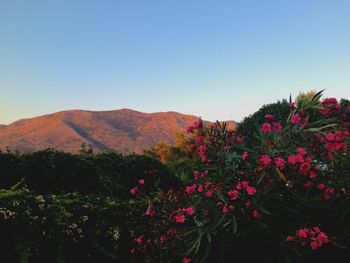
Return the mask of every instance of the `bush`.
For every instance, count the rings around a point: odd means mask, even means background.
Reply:
[[[176,188],[180,183],[167,168],[161,163],[152,157],[141,155],[133,155],[125,156],[115,153],[86,154],[76,155],[50,149],[42,151],[20,155],[21,154],[3,153],[0,154],[0,187],[7,189],[21,181],[30,189],[41,194],[57,194],[75,192],[87,194],[93,193],[125,199],[130,197],[130,188],[136,184],[141,178],[147,181],[147,191],[155,191],[159,187],[163,190],[167,190],[170,186]]]
[[[120,201],[114,198],[74,193],[59,195],[39,195],[26,189],[19,190],[0,190],[0,229],[1,233],[0,240],[2,251],[0,256],[1,262],[113,262],[127,259],[129,255],[130,239],[130,225],[140,224],[140,220],[144,212],[145,203],[141,201]]]
[[[321,102],[319,93],[313,99],[297,108],[293,105],[288,105],[288,112],[283,112],[283,119],[266,110],[259,120],[255,135],[254,142],[249,138],[241,136],[242,132],[238,129],[237,133],[228,131],[225,125],[217,123],[208,128],[199,121],[188,130],[193,136],[192,144],[200,157],[201,169],[194,171],[192,181],[181,191],[167,193],[148,206],[149,224],[145,232],[136,230],[134,249],[135,259],[146,259],[150,262],[182,261],[187,262],[232,262],[233,257],[236,261],[253,262],[280,262],[294,262],[339,259],[350,259],[349,249],[350,241],[350,200],[349,196],[350,178],[345,167],[347,163],[350,133],[348,119],[350,108],[338,103],[335,99],[325,99]]]

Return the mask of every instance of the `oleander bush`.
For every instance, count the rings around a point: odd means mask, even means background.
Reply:
[[[251,138],[245,138],[247,130],[242,128],[235,132],[228,131],[225,125],[219,123],[206,127],[200,120],[186,130],[192,135],[192,144],[197,150],[197,162],[202,164],[201,169],[193,171],[193,179],[180,191],[170,191],[164,194],[156,201],[148,205],[146,214],[149,220],[146,232],[135,230],[134,245],[131,251],[136,261],[153,262],[277,262],[314,262],[322,260],[350,260],[350,201],[349,197],[350,183],[349,165],[350,109],[348,101],[339,102],[333,98],[321,100],[321,93],[317,93],[312,99],[296,106],[292,101],[288,106],[288,115],[283,111],[282,115],[272,114],[265,110],[276,107],[265,107],[263,117],[256,118],[256,127]],[[136,198],[148,198],[141,192],[139,197],[133,192]]]

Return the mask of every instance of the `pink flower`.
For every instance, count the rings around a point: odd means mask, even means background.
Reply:
[[[325,184],[323,183],[319,183],[317,186],[317,188],[321,190],[325,189]]]
[[[141,245],[143,240],[143,236],[140,236],[136,238],[136,241],[138,245]]]
[[[292,155],[293,156],[288,156],[288,163],[292,165],[295,165],[296,163],[296,157]]]
[[[175,217],[175,221],[178,223],[185,223],[186,219],[184,215],[178,215],[176,216]]]
[[[167,239],[165,235],[161,235],[159,240],[160,240],[161,243],[164,243]]]
[[[144,179],[140,179],[138,182],[140,183],[138,184],[144,185],[145,184],[145,180]]]
[[[249,182],[247,181],[241,181],[243,182],[238,182],[236,186],[236,189],[241,190],[246,188],[249,184]]]
[[[297,150],[298,153],[302,155],[306,155],[306,150],[304,148],[300,147],[298,147]]]
[[[272,125],[272,129],[274,132],[279,133],[282,129],[282,125],[278,122],[273,122]]]
[[[305,162],[301,164],[300,168],[300,172],[302,175],[306,175],[306,173],[310,170],[311,166],[312,165],[308,162]]]
[[[229,211],[226,205],[222,208],[222,212],[224,213],[227,213]]]
[[[201,185],[199,185],[197,189],[197,190],[200,194],[203,190],[203,186]]]
[[[335,190],[333,189],[335,188],[331,188],[329,187],[325,189],[323,196],[325,200],[327,200],[331,199],[333,195]]]
[[[260,159],[260,161],[265,167],[269,165],[270,164],[272,160],[271,160],[270,156],[265,154],[266,155],[261,155],[259,161]]]
[[[312,241],[310,244],[310,245],[312,249],[313,250],[317,250],[318,248],[319,247],[317,242],[316,241]]]
[[[281,170],[284,170],[285,166],[285,162],[286,163],[281,157],[276,157],[274,160],[276,167]]]
[[[193,207],[189,207],[185,209],[185,211],[188,215],[192,216],[194,214],[194,210]]]
[[[254,218],[255,218],[259,219],[261,216],[259,212],[257,211],[259,210],[253,210],[252,214]]]
[[[193,133],[195,129],[195,127],[193,126],[188,126],[186,129],[186,133]]]
[[[152,211],[148,208],[145,213],[146,216],[150,216]]]
[[[254,195],[257,191],[255,187],[251,186],[247,186],[246,191],[248,195]]]
[[[190,195],[194,193],[196,189],[197,186],[195,184],[191,186],[186,186],[185,190],[188,195]]]
[[[208,197],[212,197],[212,195],[213,195],[211,191],[207,191],[209,192],[206,192],[206,196]]]
[[[324,244],[327,244],[329,241],[328,236],[323,232],[319,232],[318,236],[317,237],[317,241],[320,246]]]
[[[139,188],[135,187],[131,189],[130,192],[132,195],[136,195],[138,189]]]
[[[271,114],[266,114],[265,117],[265,119],[270,120],[274,120],[274,116]]]
[[[246,151],[244,151],[242,155],[242,159],[244,160],[248,158],[249,157],[249,153]]]
[[[301,116],[297,113],[293,115],[292,115],[291,119],[291,123],[293,124],[297,124],[301,123]]]
[[[304,229],[300,229],[297,231],[297,235],[298,237],[306,239],[307,237],[307,233],[308,235],[309,229],[307,228],[302,228]]]
[[[191,259],[186,257],[184,257],[182,261],[182,263],[190,263],[191,261]]]
[[[287,236],[286,241],[293,241],[295,239],[291,236]]]
[[[291,102],[290,104],[289,102],[289,107],[292,109],[296,108],[295,107],[295,102]]]
[[[262,124],[261,129],[263,133],[270,133],[271,131],[271,125],[268,123],[266,122]]]
[[[232,190],[229,191],[228,194],[231,198],[232,201],[233,199],[233,201],[237,199],[239,194],[237,190],[232,189]]]

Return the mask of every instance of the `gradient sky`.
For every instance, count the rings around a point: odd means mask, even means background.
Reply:
[[[328,0],[251,1],[187,0],[166,1],[138,0],[103,0],[99,1],[75,0],[0,0],[0,123],[6,124],[19,119],[69,109],[106,110],[124,108],[130,108],[144,112],[173,111],[198,115],[208,120],[222,120],[233,119],[238,121],[257,110],[261,106],[303,91],[325,89],[326,96],[350,98],[350,0]]]

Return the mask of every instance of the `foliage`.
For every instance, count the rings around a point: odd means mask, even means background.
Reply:
[[[350,132],[349,127],[349,104],[340,104],[333,98],[320,101],[321,93],[317,93],[309,102],[298,107],[293,104],[280,103],[262,109],[264,116],[253,115],[255,121],[250,120],[235,133],[228,131],[225,125],[217,123],[208,128],[204,126],[200,120],[187,130],[193,135],[192,144],[198,152],[201,168],[193,172],[193,179],[179,192],[170,191],[148,205],[146,214],[149,218],[147,231],[138,231],[136,226],[135,244],[132,251],[136,258],[142,258],[151,262],[231,262],[233,258],[239,261],[252,262],[261,262],[261,257],[266,262],[289,262],[314,261],[322,259],[350,259],[349,249],[350,241],[350,199],[348,194],[350,186],[350,177],[343,165],[347,165]],[[257,120],[254,141],[242,136],[242,131],[249,132],[246,128]],[[277,115],[268,111],[281,108]]]
[[[0,153],[0,187],[7,189],[21,180],[30,189],[38,193],[43,194],[51,193],[54,194],[77,192],[87,194],[93,193],[120,198],[129,198],[129,191],[130,187],[141,179],[147,179],[147,191],[156,191],[159,187],[163,190],[168,189],[170,185],[175,188],[179,183],[165,166],[155,159],[148,156],[140,155],[131,155],[125,156],[115,153],[101,153],[97,154],[87,153],[77,155],[50,149],[22,155],[8,153]]]
[[[0,154],[0,244],[3,250],[0,256],[0,262],[216,262],[298,262],[305,262],[350,260],[350,148],[350,101],[342,99],[339,104],[335,98],[321,99],[321,92],[310,97],[310,93],[302,95],[298,103],[284,101],[263,106],[260,110],[244,120],[235,132],[228,130],[226,124],[218,122],[207,127],[200,119],[187,129],[187,134],[178,135],[176,147],[162,144],[145,151],[145,155],[131,155],[125,156],[115,153],[95,153],[83,146],[80,155],[75,155],[50,149],[29,154],[12,153],[8,151]]]
[[[250,146],[251,145],[253,146],[259,138],[259,125],[265,121],[264,116],[267,114],[272,114],[278,119],[282,121],[282,125],[285,125],[290,112],[289,104],[286,99],[275,103],[265,105],[261,107],[258,111],[253,114],[249,116],[244,118],[243,121],[238,124],[237,129],[237,133],[243,135],[246,139],[246,144]]]
[[[125,201],[121,202],[114,198],[91,195],[82,195],[78,193],[73,193],[58,195],[39,195],[26,189],[14,189],[8,190],[2,189],[0,193],[0,229],[1,233],[0,240],[2,251],[0,256],[1,262],[114,262],[128,257],[127,249],[130,243],[129,224],[136,225],[135,218],[141,218],[140,212],[145,203],[132,201]],[[126,216],[130,219],[124,220]]]

